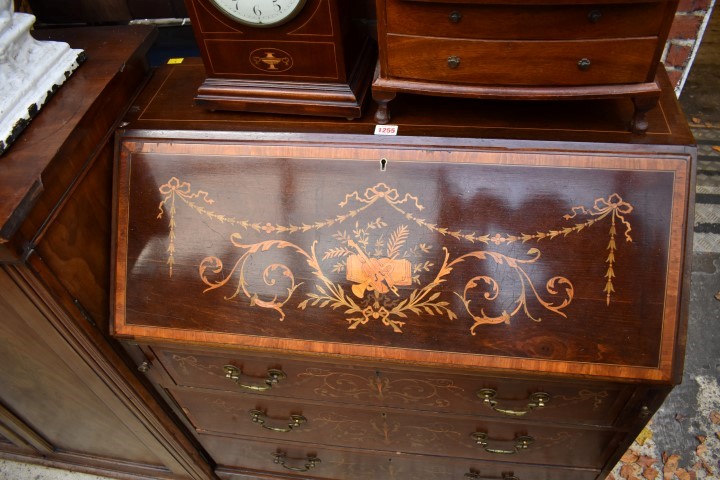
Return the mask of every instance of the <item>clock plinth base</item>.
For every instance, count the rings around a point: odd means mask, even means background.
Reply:
[[[341,117],[352,119],[361,117],[363,107],[369,94],[375,67],[374,53],[376,47],[369,40],[351,72],[347,83],[309,82],[291,82],[245,79],[234,79],[211,77],[206,79],[199,89],[194,101],[198,106],[212,110],[222,110]]]

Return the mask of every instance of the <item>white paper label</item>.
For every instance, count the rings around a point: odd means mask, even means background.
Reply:
[[[376,125],[374,134],[377,135],[393,135],[391,136],[397,135],[398,130],[398,126],[396,125]]]

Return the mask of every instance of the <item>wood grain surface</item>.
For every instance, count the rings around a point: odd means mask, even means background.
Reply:
[[[463,149],[456,140],[452,148],[409,148],[400,140],[383,148],[311,145],[312,137],[302,137],[303,146],[260,138],[266,144],[226,139],[222,143],[129,138],[122,146],[120,161],[115,334],[318,352],[433,363],[669,380],[677,328],[689,162],[688,156],[655,158],[638,153],[600,156],[593,153]],[[351,260],[358,256],[384,273],[376,285],[350,274]],[[387,259],[407,262],[415,278],[389,278]],[[628,337],[639,343],[632,349],[626,348]]]

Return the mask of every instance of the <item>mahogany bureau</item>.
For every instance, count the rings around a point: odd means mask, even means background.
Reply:
[[[655,75],[677,5],[676,0],[584,0],[580,1],[554,0],[377,0],[378,30],[380,56],[372,94],[378,104],[376,119],[380,124],[389,122],[388,104],[398,92],[476,98],[506,98],[548,100],[621,96],[632,99],[636,110],[626,118],[630,128],[638,134],[647,129],[646,112],[655,106],[660,90]]]
[[[695,147],[664,74],[658,75],[664,92],[659,107],[650,114],[648,134],[638,138],[624,129],[625,102],[611,101],[560,104],[557,117],[548,117],[532,105],[510,102],[482,112],[424,96],[398,106],[398,137],[373,136],[372,117],[357,122],[201,111],[191,101],[204,72],[198,61],[161,69],[136,104],[117,143],[115,201],[114,335],[124,340],[127,351],[214,464],[217,476],[228,479],[372,479],[603,480],[681,376],[686,322],[688,250],[692,212]],[[521,112],[524,120],[507,127]],[[578,122],[590,110],[592,121]]]

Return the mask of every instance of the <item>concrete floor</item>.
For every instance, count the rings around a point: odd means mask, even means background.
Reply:
[[[715,296],[720,293],[720,205],[712,196],[720,194],[720,11],[716,8],[680,98],[682,104],[699,145],[698,180],[698,192],[711,196],[707,204],[698,205],[697,222],[715,224],[714,228],[706,228],[695,235],[687,353],[683,383],[673,391],[639,440],[634,444],[608,480],[654,480],[654,471],[661,480],[681,480],[720,479],[720,331],[720,301]],[[104,480],[102,477],[0,460],[0,480]]]

